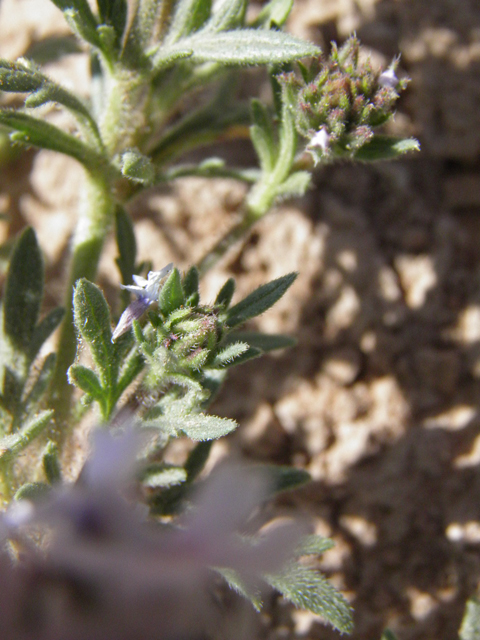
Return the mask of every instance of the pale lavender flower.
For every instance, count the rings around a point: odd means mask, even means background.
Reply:
[[[30,624],[38,617],[30,632],[17,637],[30,640],[102,640],[106,639],[179,640],[196,640],[206,636],[206,629],[217,628],[222,612],[213,603],[214,567],[234,569],[249,584],[256,586],[262,573],[279,571],[291,554],[303,532],[297,525],[288,524],[257,537],[255,544],[247,544],[242,538],[248,517],[269,494],[268,477],[245,468],[225,466],[211,474],[176,527],[163,525],[149,519],[147,508],[128,497],[140,448],[146,444],[132,429],[118,438],[105,431],[96,435],[93,450],[77,482],[53,491],[24,516],[12,518],[16,522],[15,539],[21,542],[20,529],[47,530],[48,546],[41,552],[35,552],[31,545],[25,547],[28,552],[22,566],[27,569],[26,578],[36,581],[24,598],[34,589],[35,609],[32,613],[27,608],[22,624]],[[249,637],[245,624],[222,635],[232,640]],[[0,637],[17,638],[5,629],[0,616]]]
[[[395,73],[395,68],[397,61],[395,61],[390,67],[381,73],[378,79],[379,85],[383,87],[388,87],[394,89],[398,86],[399,80]]]
[[[132,278],[135,283],[134,285],[119,285],[122,289],[127,290],[135,295],[136,299],[127,307],[120,318],[112,336],[112,342],[114,342],[131,328],[134,320],[139,319],[148,308],[151,305],[158,301],[158,297],[163,284],[163,280],[171,271],[174,263],[170,263],[159,271],[150,271],[146,279],[138,275],[133,275]]]
[[[315,165],[317,165],[321,158],[325,156],[329,153],[329,146],[331,137],[324,125],[312,136],[305,150],[309,151],[314,160]]]

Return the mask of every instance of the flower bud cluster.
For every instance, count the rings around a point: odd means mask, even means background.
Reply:
[[[354,35],[339,50],[333,42],[331,54],[328,59],[320,57],[308,69],[301,67],[302,79],[291,73],[285,74],[279,78],[283,84],[288,84],[294,89],[297,98],[296,117],[296,128],[301,135],[309,140],[308,149],[316,161],[335,156],[353,156],[357,150],[370,141],[374,134],[373,129],[385,123],[393,114],[393,109],[401,91],[405,88],[408,80],[399,80],[395,73],[399,59],[395,59],[387,70],[374,70],[369,59],[360,59],[360,43]]]

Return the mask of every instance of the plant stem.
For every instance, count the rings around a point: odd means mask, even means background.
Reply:
[[[76,352],[76,339],[73,321],[73,309],[72,302],[74,285],[79,278],[85,277],[91,280],[95,278],[98,264],[105,239],[113,224],[115,204],[113,199],[111,186],[104,176],[87,172],[84,198],[78,223],[74,235],[72,245],[72,255],[65,299],[66,312],[61,331],[57,354],[57,360],[52,387],[52,395],[53,405],[56,410],[57,421],[61,427],[69,413],[72,389],[68,383],[67,376],[68,369],[74,360]]]

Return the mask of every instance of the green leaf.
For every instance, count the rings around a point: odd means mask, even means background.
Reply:
[[[260,591],[252,588],[242,579],[238,572],[230,568],[214,567],[214,570],[220,574],[225,580],[231,589],[245,598],[251,603],[257,612],[261,611],[263,603],[262,603]]]
[[[116,261],[122,277],[122,283],[128,286],[132,281],[132,276],[135,272],[135,268],[137,249],[134,229],[131,218],[125,209],[118,204],[115,211],[115,223],[116,239],[119,255]]]
[[[227,308],[230,304],[234,293],[236,284],[234,278],[229,278],[222,287],[219,292],[215,300],[214,306]]]
[[[166,69],[173,66],[177,61],[191,57],[193,53],[192,49],[183,45],[184,40],[180,40],[177,44],[170,47],[159,45],[151,50],[149,54],[151,58],[152,75],[154,76]]]
[[[274,350],[292,347],[296,345],[296,340],[289,336],[278,334],[266,334],[255,332],[236,332],[230,333],[224,340],[228,343],[236,341],[245,342],[254,347],[264,352],[268,352]]]
[[[81,125],[86,127],[97,145],[102,148],[100,136],[97,125],[85,104],[73,94],[43,74],[31,61],[22,59],[16,62],[0,60],[0,90],[19,92],[32,92],[25,101],[25,105],[30,108],[34,108],[50,102],[56,102],[69,110],[77,119]]]
[[[49,441],[46,446],[43,453],[43,466],[46,478],[50,485],[54,485],[61,482],[62,478],[58,454],[58,447],[53,441]]]
[[[206,26],[206,30],[211,30],[219,32],[231,30],[243,25],[247,6],[248,4],[248,0],[217,0],[213,6],[213,12],[211,18]]]
[[[134,350],[121,368],[118,381],[116,388],[116,396],[118,398],[141,372],[145,366],[145,362],[143,356],[135,350]]]
[[[45,78],[29,61],[20,60],[16,62],[0,59],[0,90],[7,92],[28,92],[35,91],[41,87]]]
[[[464,614],[459,632],[459,640],[479,640],[480,636],[480,602],[475,596],[467,601]]]
[[[55,126],[45,121],[15,110],[4,109],[0,111],[0,124],[13,130],[10,137],[13,141],[59,152],[74,158],[90,169],[104,165],[106,161],[101,155],[77,138],[59,129]]]
[[[32,406],[34,406],[40,402],[47,391],[54,372],[56,360],[56,353],[50,353],[45,359],[36,379],[23,404],[27,411],[30,412]]]
[[[387,628],[388,629],[385,629],[381,637],[381,640],[398,640],[397,635],[391,630]],[[463,638],[460,635],[460,640],[478,640],[479,637],[480,639],[480,634],[478,634],[471,637]]]
[[[127,0],[97,0],[97,4],[101,21],[106,24],[112,25],[117,35],[117,40],[120,41],[122,37],[126,24],[128,7]]]
[[[235,366],[243,363],[248,360],[256,358],[262,355],[262,350],[252,347],[245,343],[237,342],[228,345],[226,348],[221,350],[215,357],[211,364],[211,367],[216,368],[223,368],[231,366]]]
[[[271,307],[281,298],[297,277],[297,273],[290,273],[259,287],[244,299],[228,310],[227,321],[227,326],[232,327],[243,323],[247,320],[259,315]]]
[[[277,189],[277,198],[285,199],[288,198],[294,198],[303,196],[306,192],[311,182],[311,173],[307,171],[298,171],[293,173],[282,183],[281,183]]]
[[[296,551],[296,557],[300,557],[308,555],[321,555],[336,545],[331,539],[320,536],[320,535],[313,534],[304,537],[301,542]]]
[[[273,26],[279,27],[284,25],[293,7],[293,0],[272,0],[263,7],[252,26],[257,27],[262,26],[269,29]]]
[[[140,480],[144,486],[152,489],[165,488],[182,484],[187,481],[187,471],[182,467],[165,463],[158,463],[150,465],[141,472]]]
[[[122,154],[122,174],[133,181],[143,184],[148,184],[152,182],[155,175],[155,171],[152,163],[150,159],[135,149],[129,149]]]
[[[95,47],[102,50],[102,43],[97,30],[97,23],[86,0],[69,0],[69,4],[71,8],[63,9],[64,16],[67,23],[74,33],[76,33],[79,37]],[[52,0],[56,5],[59,0]]]
[[[3,329],[6,336],[18,350],[28,354],[38,318],[43,295],[44,277],[44,268],[43,259],[37,241],[35,233],[32,228],[26,228],[20,236],[15,245],[11,259],[7,277],[3,307],[4,321]]]
[[[406,153],[420,150],[419,142],[413,138],[404,138],[404,139],[383,135],[376,134],[371,140],[356,151],[353,157],[358,160],[363,161],[371,161],[393,159],[398,157]]]
[[[185,275],[183,279],[182,285],[185,299],[186,299],[188,306],[194,306],[198,304],[199,298],[199,274],[198,270],[196,266],[192,266]],[[188,304],[189,299],[191,304]]]
[[[168,317],[171,312],[176,310],[185,304],[185,300],[181,280],[180,274],[177,268],[174,268],[169,275],[159,294],[158,306],[165,318]]]
[[[253,124],[250,128],[250,136],[259,159],[260,165],[263,170],[268,172],[272,170],[275,164],[276,154],[276,146],[273,134],[272,122],[267,110],[261,102],[257,100],[252,100],[251,105]]]
[[[4,437],[0,439],[0,462],[4,463],[15,459],[19,454],[23,450],[50,425],[53,415],[53,410],[46,410],[41,412],[36,416],[27,421],[22,428],[22,429],[15,433]]]
[[[208,459],[213,443],[212,441],[204,441],[202,442],[198,442],[189,453],[185,465],[185,469],[187,473],[187,479],[189,483],[193,482],[202,471]]]
[[[90,369],[82,365],[73,364],[68,371],[68,378],[69,382],[88,394],[94,399],[98,401],[102,400],[106,394],[96,374]]]
[[[14,501],[27,500],[35,502],[44,498],[48,496],[50,492],[51,488],[47,484],[40,482],[34,482],[30,483],[26,483],[19,488],[14,497]]]
[[[272,65],[292,62],[300,58],[319,55],[320,51],[317,47],[298,38],[282,32],[251,29],[239,29],[237,30],[218,33],[208,30],[203,30],[180,41],[170,49],[173,54],[176,49],[180,51],[193,51],[190,60],[195,63],[214,62],[225,65],[258,65],[265,64]]]
[[[305,484],[311,480],[311,476],[307,471],[289,466],[273,465],[261,465],[259,468],[266,471],[272,479],[272,490],[276,493],[278,493],[296,488]]]
[[[249,350],[249,345],[245,343],[240,342],[236,342],[229,345],[217,353],[212,363],[212,367],[216,368],[221,367],[225,367],[233,363],[234,360]]]
[[[29,358],[32,362],[43,345],[53,332],[60,324],[65,314],[65,309],[58,307],[45,316],[35,328],[30,343],[28,355]]]
[[[322,574],[315,570],[297,563],[290,563],[281,573],[276,575],[268,574],[264,576],[266,581],[297,607],[307,609],[327,620],[333,627],[344,633],[352,632],[353,626],[351,608],[340,593],[334,588]]]
[[[200,413],[200,414],[185,416],[178,426],[184,434],[194,441],[198,441],[213,440],[222,437],[235,430],[238,425],[234,420]]]
[[[167,45],[175,42],[181,38],[187,36],[201,28],[210,16],[212,3],[212,0],[181,0],[177,3],[176,8],[166,41]]]
[[[109,309],[102,292],[97,286],[85,279],[81,279],[76,283],[73,302],[74,306],[74,318],[76,327],[83,338],[89,345],[94,362],[98,368],[100,375],[101,386],[106,390],[112,391],[115,385],[117,366],[114,347],[112,340],[111,324]]]

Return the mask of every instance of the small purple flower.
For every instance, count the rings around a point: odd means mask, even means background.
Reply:
[[[147,276],[147,279],[137,275],[133,275],[132,278],[135,283],[134,285],[120,285],[121,288],[135,294],[136,298],[125,310],[120,318],[112,336],[112,342],[114,342],[131,328],[133,321],[140,318],[150,305],[158,301],[158,296],[162,286],[164,278],[170,273],[173,267],[173,263],[170,263],[159,271],[150,271]]]

